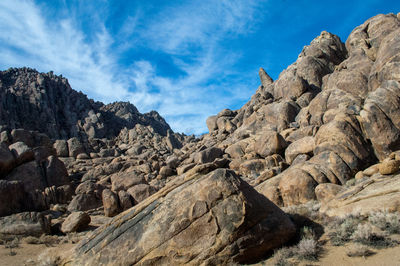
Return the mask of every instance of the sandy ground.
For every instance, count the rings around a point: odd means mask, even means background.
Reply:
[[[374,266],[391,266],[400,265],[400,246],[390,248],[382,249],[375,249],[371,248],[370,250],[376,252],[375,254],[367,257],[350,257],[346,255],[350,244],[343,246],[332,246],[329,244],[323,245],[323,251],[321,256],[318,261],[303,261],[296,265],[304,266],[309,265],[334,266],[349,266],[353,265]],[[266,265],[270,266],[274,265],[274,261],[272,257],[268,259],[255,265]]]
[[[0,266],[28,266],[39,265],[38,260],[39,255],[43,253],[48,254],[54,254],[60,252],[64,250],[70,250],[73,246],[73,244],[62,244],[52,247],[48,247],[43,244],[20,244],[18,248],[12,249],[16,254],[12,256],[10,254],[10,250],[6,249],[4,245],[0,245]],[[47,255],[42,258],[46,259]]]
[[[348,257],[346,254],[350,244],[338,247],[328,244],[324,245],[322,254],[319,260],[315,262],[311,261],[303,261],[298,265],[302,266],[311,265],[342,266],[352,265],[375,266],[389,266],[400,265],[400,245],[395,247],[384,249],[370,249],[376,253],[368,257]],[[75,244],[61,244],[54,247],[48,247],[42,244],[37,245],[31,244],[20,244],[20,247],[13,250],[17,253],[13,256],[10,256],[10,250],[5,248],[4,245],[0,245],[0,266],[23,266],[40,265],[38,262],[38,258],[40,254],[45,253],[44,259],[50,255],[47,254],[58,254],[70,250]],[[260,263],[254,264],[255,265],[274,265],[274,261],[272,257]]]

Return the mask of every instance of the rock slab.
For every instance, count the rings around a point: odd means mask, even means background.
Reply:
[[[228,169],[218,169],[206,175],[182,176],[170,183],[154,195],[132,208],[115,217],[106,225],[99,228],[90,236],[78,244],[70,258],[65,258],[65,265],[144,265],[162,265],[199,264],[212,265],[250,262],[258,259],[274,248],[289,240],[295,232],[295,227],[287,215],[265,197],[258,193],[249,185]]]

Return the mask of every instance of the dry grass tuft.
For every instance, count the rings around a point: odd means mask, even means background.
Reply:
[[[282,208],[282,210],[291,215],[295,214],[303,216],[308,218],[312,220],[317,220],[321,218],[320,215],[319,208],[320,210],[321,204],[317,201],[311,201],[304,204],[291,206],[286,207]]]
[[[318,260],[319,248],[317,241],[311,238],[305,238],[301,240],[297,246],[297,257],[301,259],[312,260]]]
[[[339,219],[338,219],[331,223],[329,226],[330,233],[328,234],[330,238],[332,245],[336,246],[340,246],[349,241],[350,241],[351,237],[353,233],[356,229],[358,225],[361,221],[359,216],[354,215],[350,215],[343,218]]]
[[[372,251],[366,246],[358,244],[354,244],[356,245],[351,246],[347,252],[346,251],[347,256],[352,257],[365,257],[370,256],[374,254],[376,254]]]
[[[50,249],[47,249],[39,255],[37,261],[38,261],[38,265],[43,266],[55,266],[59,265],[60,259],[60,257],[54,254]]]
[[[400,232],[400,217],[399,213],[390,213],[387,211],[382,211],[380,212],[374,212],[370,213],[368,220],[371,224],[379,228],[380,230],[385,231],[391,234],[399,234]]]
[[[376,231],[371,224],[367,223],[363,224],[359,224],[357,227],[356,231],[352,234],[351,238],[356,242],[369,246],[371,246],[377,248],[384,248],[392,246],[395,244],[392,240],[388,238],[384,235]]]

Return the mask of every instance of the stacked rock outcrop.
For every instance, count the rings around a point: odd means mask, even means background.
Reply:
[[[165,120],[155,112],[141,115],[133,105],[119,102],[107,105],[90,100],[81,93],[73,91],[65,78],[28,69],[11,69],[0,73],[0,216],[22,213],[1,218],[8,232],[15,229],[10,221],[22,221],[25,229],[35,226],[45,233],[56,226],[38,211],[50,209],[59,211],[53,214],[63,234],[86,228],[94,214],[113,217],[84,240],[61,261],[66,265],[133,264],[204,264],[209,265],[253,262],[293,237],[296,229],[290,218],[276,206],[297,205],[317,199],[322,205],[321,211],[331,216],[344,215],[358,209],[367,212],[384,208],[399,212],[400,132],[400,15],[389,14],[375,16],[353,30],[345,43],[332,33],[324,32],[303,49],[296,61],[280,74],[274,82],[262,67],[259,72],[261,84],[248,102],[238,110],[225,109],[205,121],[210,132],[197,138],[172,132]]]

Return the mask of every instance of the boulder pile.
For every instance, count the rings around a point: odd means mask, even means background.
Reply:
[[[400,171],[400,15],[388,14],[375,16],[353,30],[344,44],[335,34],[323,32],[302,50],[296,61],[283,71],[275,82],[262,67],[259,72],[261,84],[248,102],[238,110],[225,109],[207,119],[208,133],[198,137],[175,133],[157,112],[142,114],[130,103],[118,102],[106,105],[89,99],[84,95],[71,89],[66,79],[51,72],[46,74],[27,68],[0,71],[0,234],[33,235],[54,233],[63,234],[95,228],[91,222],[103,220],[102,225],[90,234],[62,259],[63,265],[201,264],[212,265],[253,262],[292,239],[297,229],[290,217],[279,208],[315,201],[321,202],[321,211],[330,216],[341,216],[356,211],[365,213],[386,208],[390,211],[399,211]]]

